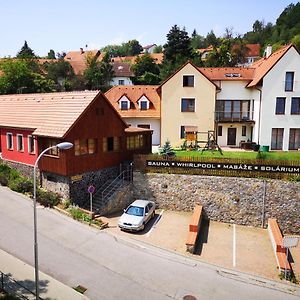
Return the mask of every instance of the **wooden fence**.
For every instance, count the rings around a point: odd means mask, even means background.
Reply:
[[[267,178],[279,179],[300,180],[300,161],[291,161],[256,159],[252,159],[212,158],[190,157],[165,157],[155,154],[150,155],[135,155],[134,160],[134,170],[138,170],[147,173],[159,173],[178,174],[201,175],[217,176],[236,177]]]

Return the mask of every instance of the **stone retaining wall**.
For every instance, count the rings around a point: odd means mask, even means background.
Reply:
[[[134,172],[133,181],[133,188],[134,198],[147,199],[155,201],[158,206],[165,209],[175,210],[192,211],[194,207],[195,202],[199,202],[204,208],[204,214],[212,220],[225,222],[229,222],[233,221],[237,224],[261,227],[264,219],[264,226],[266,226],[268,217],[277,218],[280,227],[285,233],[296,234],[300,234],[300,182],[290,182],[278,180],[267,180],[264,189],[264,180],[260,179],[190,175],[146,173]],[[263,204],[264,192],[265,194],[265,206]]]

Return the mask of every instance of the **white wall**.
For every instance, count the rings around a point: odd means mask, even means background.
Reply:
[[[159,119],[147,118],[123,118],[124,121],[134,127],[139,127],[137,126],[141,124],[145,125],[148,124],[153,131],[152,140],[152,145],[159,145],[160,143],[160,121]]]
[[[124,85],[133,85],[133,84],[130,78],[128,77],[113,77],[111,82],[110,83],[111,86],[114,86],[119,85],[119,80],[124,80]]]
[[[217,136],[218,145],[221,147],[228,147],[227,142],[227,138],[228,128],[236,128],[236,144],[234,145],[230,145],[230,147],[235,147],[233,146],[239,147],[241,141],[245,141],[251,140],[251,128],[252,126],[248,124],[247,125],[238,123],[220,123],[219,126],[222,126],[222,136]],[[242,126],[246,126],[246,136],[242,136]]]
[[[237,142],[236,146],[239,146],[239,142],[241,141],[250,139],[250,127],[253,126],[253,133],[252,142],[258,142],[258,135],[259,113],[259,109],[260,93],[257,89],[251,88],[245,88],[249,81],[243,81],[233,80],[231,81],[222,81],[216,82],[221,89],[221,91],[216,93],[216,100],[250,100],[250,118],[252,118],[252,110],[253,112],[253,116],[254,124],[244,123],[230,123],[232,124],[224,123],[220,123],[219,125],[223,126],[223,133],[222,137],[218,137],[218,142],[220,146],[227,146],[227,128],[231,126],[232,127],[237,128]],[[242,136],[242,128],[243,124],[247,126],[247,136]]]
[[[262,107],[262,111],[260,141],[260,145],[267,145],[271,146],[271,140],[272,128],[284,128],[283,146],[283,150],[287,151],[289,144],[289,132],[290,128],[300,128],[300,115],[291,115],[291,97],[300,97],[300,56],[294,48],[290,48],[288,52],[282,57],[263,79]],[[285,92],[285,74],[289,71],[294,72],[294,92]],[[286,97],[285,114],[283,115],[275,115],[276,101],[276,97]]]

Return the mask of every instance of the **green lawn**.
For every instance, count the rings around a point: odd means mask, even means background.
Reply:
[[[176,152],[176,156],[179,157],[201,157],[206,158],[204,157],[211,158],[231,158],[250,159],[254,159],[259,158],[259,156],[258,152],[251,151],[251,152],[238,151],[234,152],[230,151],[223,151],[223,155],[222,155],[217,151],[203,151],[205,152],[197,151],[186,151],[178,150],[174,152]],[[272,151],[270,152],[261,152],[262,157],[263,159],[272,160],[281,160],[300,161],[300,152],[276,152]]]

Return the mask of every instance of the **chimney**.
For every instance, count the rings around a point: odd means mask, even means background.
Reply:
[[[80,54],[83,54],[84,52],[83,48],[80,48]]]
[[[272,54],[272,47],[269,43],[265,49],[264,53],[264,57],[267,58]]]

